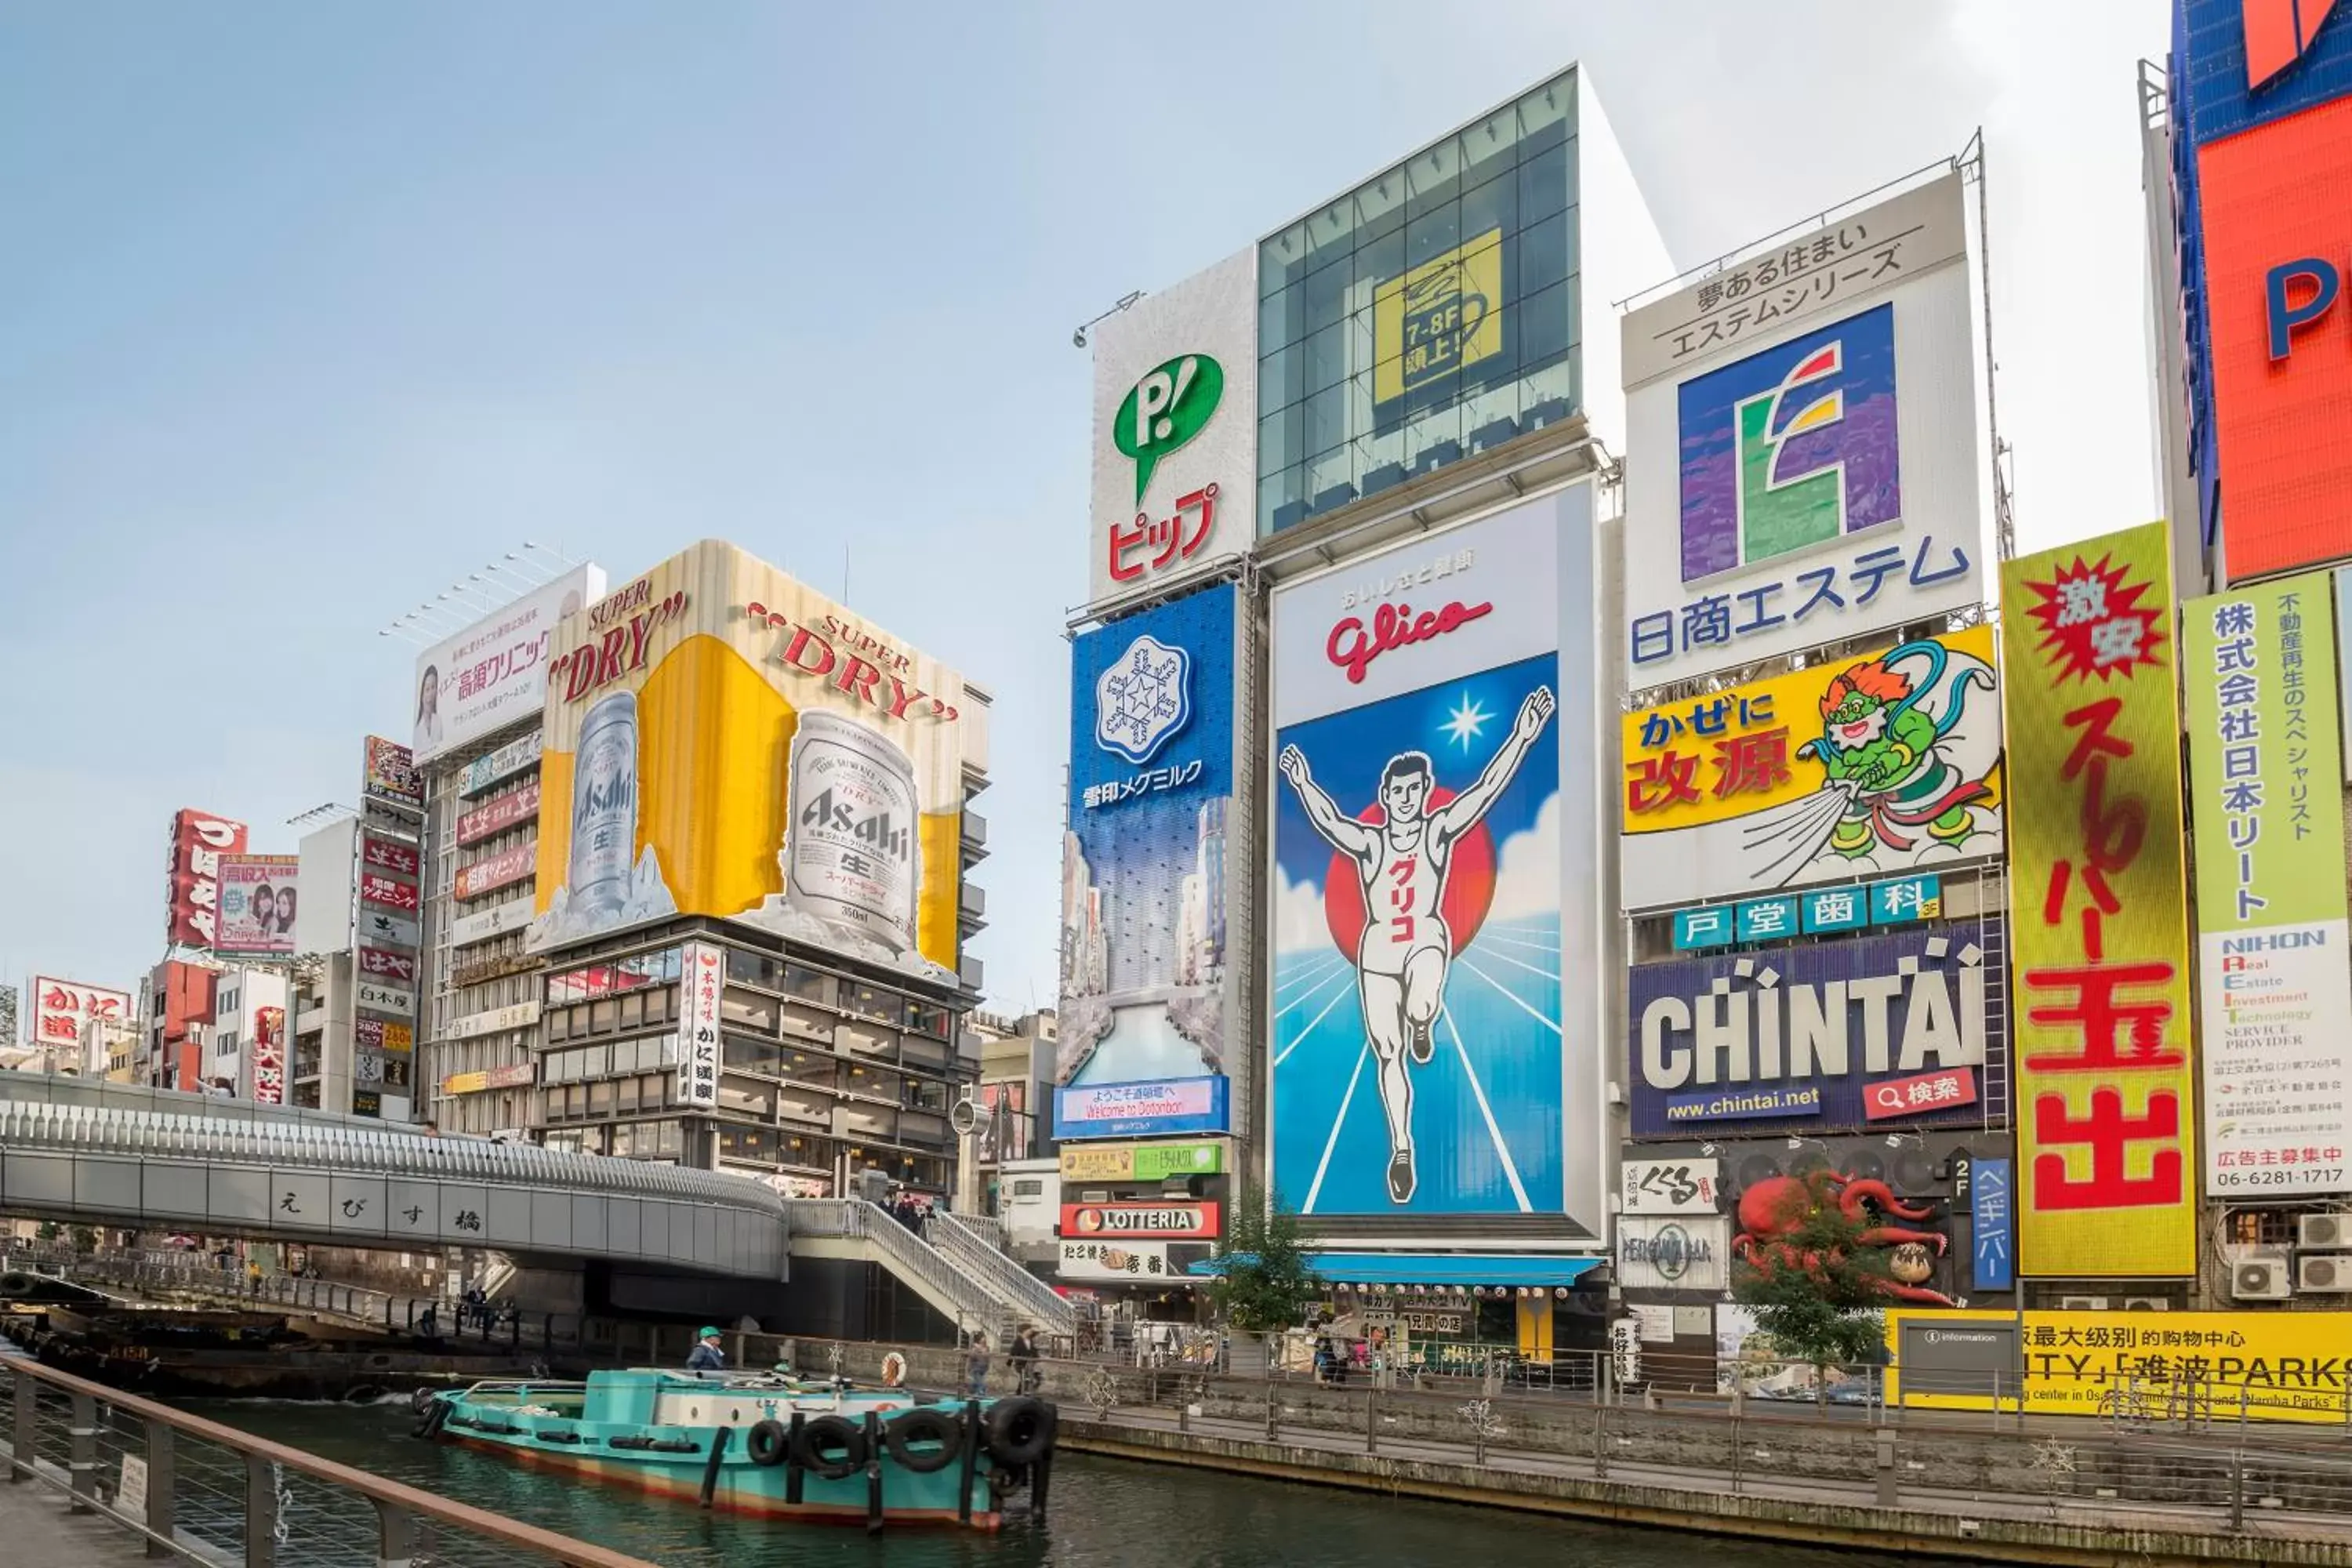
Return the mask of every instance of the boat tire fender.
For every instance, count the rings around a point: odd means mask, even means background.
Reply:
[[[428,1440],[436,1437],[451,1415],[451,1406],[447,1402],[436,1399],[428,1404],[417,1416],[413,1427],[414,1436]]]
[[[837,1415],[825,1415],[805,1423],[801,1434],[801,1451],[795,1458],[803,1468],[824,1479],[836,1480],[851,1476],[866,1464],[868,1455],[864,1433],[857,1425]],[[827,1458],[830,1451],[837,1457]]]
[[[411,1401],[412,1413],[421,1415],[434,1403],[436,1391],[427,1386],[418,1386],[412,1394]]]
[[[1044,1458],[1051,1448],[1056,1416],[1053,1407],[1039,1400],[1022,1395],[997,1401],[984,1413],[983,1423],[989,1455],[1001,1467],[1025,1467]]]
[[[771,1417],[757,1421],[748,1431],[746,1437],[746,1452],[754,1464],[765,1468],[772,1468],[782,1464],[789,1456],[790,1443],[787,1430],[782,1423]]]
[[[903,1468],[916,1474],[934,1473],[949,1467],[959,1458],[963,1436],[960,1421],[936,1409],[916,1408],[895,1416],[885,1428],[885,1441],[891,1458]],[[937,1445],[929,1447],[915,1447],[918,1443]]]

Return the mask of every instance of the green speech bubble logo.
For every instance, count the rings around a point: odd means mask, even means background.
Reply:
[[[1210,420],[1221,400],[1223,378],[1219,362],[1206,354],[1187,354],[1165,363],[1142,378],[1128,394],[1115,416],[1114,443],[1118,450],[1137,462],[1136,501],[1140,504],[1155,468],[1163,458],[1195,437]]]

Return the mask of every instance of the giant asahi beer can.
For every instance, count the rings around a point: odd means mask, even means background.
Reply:
[[[911,761],[898,745],[871,729],[829,711],[803,711],[791,747],[786,893],[796,909],[858,931],[900,953],[914,950],[920,858],[918,830],[919,805]]]
[[[626,904],[632,879],[636,832],[637,783],[635,773],[638,731],[636,695],[622,690],[599,699],[587,714],[577,746],[572,803],[572,825],[568,887],[573,909],[617,912]]]

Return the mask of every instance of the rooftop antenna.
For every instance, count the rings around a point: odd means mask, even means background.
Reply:
[[[1112,316],[1129,310],[1144,297],[1142,290],[1131,290],[1118,299],[1113,305],[1081,325],[1073,332],[1073,345],[1082,349],[1088,345],[1088,333],[1097,325]]]

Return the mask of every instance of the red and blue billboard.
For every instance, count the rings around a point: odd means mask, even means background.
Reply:
[[[2352,265],[2352,7],[2314,0],[2177,0],[2170,72],[2173,166],[2187,348],[2189,439],[2206,546],[2219,548],[2219,573],[2228,583],[2264,577],[2352,555],[2352,518],[2328,500],[2352,484],[2352,449],[2340,436],[2352,416],[2352,307],[2341,301],[2343,275]]]

